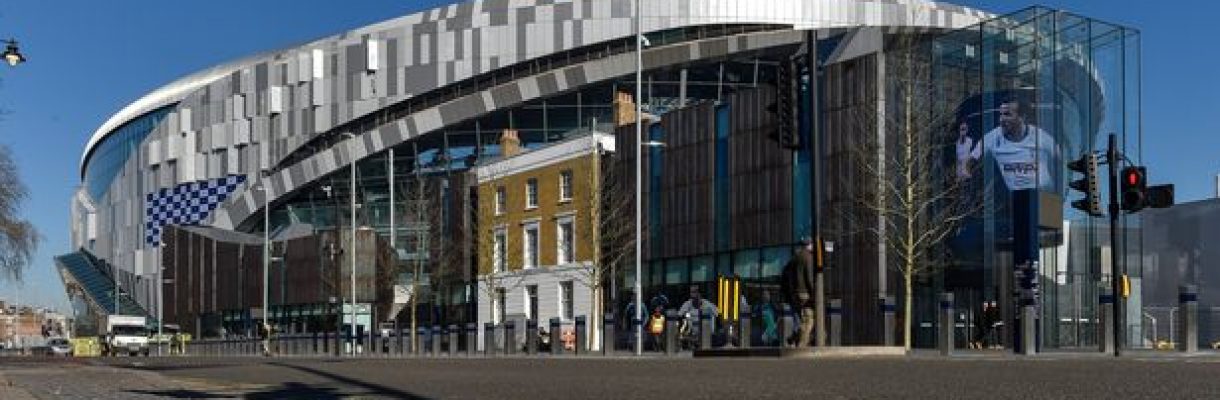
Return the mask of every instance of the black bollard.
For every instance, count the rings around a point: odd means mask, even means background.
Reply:
[[[432,328],[432,334],[430,339],[431,349],[431,356],[437,357],[441,355],[442,349],[442,340],[443,331],[441,325],[434,325]]]
[[[585,355],[588,351],[586,345],[587,327],[585,315],[575,316],[575,326],[574,330],[575,340],[574,352],[578,355]]]
[[[526,343],[526,355],[537,355],[538,339],[538,330],[537,321],[534,319],[528,319],[526,322],[526,335],[525,339]]]
[[[678,353],[680,349],[679,337],[679,315],[676,310],[668,310],[667,313],[666,325],[664,330],[665,340],[665,351],[667,355],[674,355]]]
[[[747,349],[751,347],[752,334],[751,315],[747,312],[745,313],[741,313],[737,322],[738,330],[738,343],[740,348]]]
[[[616,348],[615,323],[614,314],[608,313],[603,316],[602,345],[602,351],[603,355],[610,356],[614,355]]]
[[[468,323],[465,325],[466,335],[466,339],[465,343],[466,353],[467,357],[473,357],[477,350],[477,323]]]
[[[459,337],[461,332],[457,324],[449,324],[448,327],[448,337],[449,341],[448,352],[448,356],[452,357],[457,355],[459,352]]]
[[[564,350],[562,340],[560,319],[556,317],[557,318],[551,318],[549,322],[550,328],[550,346],[552,355],[562,355]]]
[[[496,353],[495,342],[496,342],[495,335],[495,324],[489,322],[484,324],[484,356],[491,356]]]
[[[504,353],[510,355],[516,354],[517,350],[516,345],[517,347],[516,326],[515,321],[509,320],[504,323]]]

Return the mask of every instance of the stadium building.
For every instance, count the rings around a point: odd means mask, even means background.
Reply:
[[[1130,148],[1139,142],[1139,32],[1052,9],[1033,8],[1002,16],[945,3],[910,0],[647,0],[639,10],[633,0],[483,0],[435,8],[207,69],[163,86],[128,105],[102,124],[85,143],[80,163],[81,186],[71,200],[72,252],[56,258],[80,324],[88,326],[106,314],[144,314],[202,337],[251,334],[264,317],[282,331],[307,332],[492,321],[508,315],[571,314],[603,302],[607,312],[624,313],[636,279],[642,279],[645,300],[663,293],[679,305],[692,284],[712,295],[717,275],[741,276],[751,303],[777,288],[778,274],[802,237],[820,237],[836,243],[827,268],[827,293],[842,302],[844,344],[880,344],[889,336],[882,314],[907,302],[888,238],[868,233],[886,228],[879,212],[860,206],[861,188],[878,187],[897,178],[863,174],[860,159],[893,159],[894,116],[917,113],[897,106],[903,49],[919,48],[920,84],[934,89],[950,120],[931,129],[972,143],[929,170],[968,181],[978,209],[945,240],[943,255],[921,260],[940,266],[914,281],[915,343],[932,344],[936,292],[957,292],[966,339],[981,303],[999,299],[1008,316],[1014,252],[1013,215],[1042,215],[1030,261],[1040,261],[1044,345],[1081,346],[1095,344],[1097,282],[1107,275],[1094,253],[1105,237],[1066,235],[1063,221],[1092,226],[1093,220],[1064,204],[1069,177],[1064,162],[1105,145],[1105,134],[1117,133]],[[481,206],[513,207],[536,195],[521,179],[543,188],[543,202],[566,190],[564,170],[547,159],[579,156],[581,172],[593,160],[633,189],[635,157],[643,158],[643,276],[633,276],[634,256],[616,258],[594,281],[532,278],[486,291],[487,274],[515,267],[496,256],[527,260],[519,268],[599,265],[623,240],[600,241],[582,229],[599,224],[592,208],[549,204],[504,212],[510,219],[489,221]],[[1020,113],[1028,140],[998,141],[1007,113]],[[645,139],[665,146],[642,146],[634,138],[635,103],[642,103]],[[636,21],[643,30],[641,96],[636,96]],[[1011,195],[1022,190],[1041,193],[1040,209]],[[861,137],[877,139],[869,157],[858,151]],[[496,177],[497,164],[524,176]]]

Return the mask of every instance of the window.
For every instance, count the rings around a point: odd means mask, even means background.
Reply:
[[[525,300],[526,308],[525,306],[526,318],[533,320],[537,320],[538,314],[538,287],[535,285],[530,285],[525,288]]]
[[[507,241],[506,232],[503,228],[495,229],[494,236],[493,259],[493,272],[496,273],[504,272],[506,263],[506,249]]]
[[[498,324],[505,320],[506,312],[506,289],[502,288],[496,288],[496,297],[495,312],[493,322],[494,323]]]
[[[560,314],[563,319],[568,320],[574,320],[573,299],[573,281],[564,281],[559,284],[560,294]]]
[[[506,208],[506,192],[504,186],[496,187],[495,200],[495,214],[499,215],[503,214]]]
[[[523,251],[524,259],[524,269],[536,268],[539,264],[539,227],[537,223],[530,223],[525,225],[523,237],[524,247]]]
[[[568,217],[558,220],[557,227],[557,264],[565,264],[574,262],[574,236],[573,221],[571,217]]]
[[[560,201],[567,201],[571,200],[572,196],[572,180],[573,176],[571,170],[565,170],[560,173]]]
[[[527,197],[527,201],[526,208],[531,209],[536,208],[538,204],[538,183],[536,178],[530,178],[527,182],[526,187]]]

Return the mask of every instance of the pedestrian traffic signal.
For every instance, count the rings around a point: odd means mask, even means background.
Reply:
[[[1069,182],[1069,187],[1085,194],[1085,198],[1071,202],[1072,207],[1093,216],[1103,216],[1100,199],[1100,190],[1098,176],[1098,155],[1091,153],[1083,155],[1080,159],[1068,163],[1069,170],[1083,174],[1082,179]]]
[[[778,65],[776,71],[776,101],[767,106],[767,110],[774,114],[777,119],[776,129],[770,136],[779,143],[781,147],[795,149],[800,147],[797,116],[797,79],[796,68],[793,62],[789,60],[781,60]]]
[[[1155,208],[1166,208],[1171,207],[1174,203],[1174,184],[1163,184],[1149,187],[1146,191],[1146,202],[1148,207]]]
[[[1139,166],[1130,166],[1123,169],[1121,175],[1121,208],[1129,213],[1133,213],[1139,211],[1147,206],[1147,188],[1146,171],[1145,167]]]

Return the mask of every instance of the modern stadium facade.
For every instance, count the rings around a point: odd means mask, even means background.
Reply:
[[[75,307],[79,334],[90,334],[104,314],[142,314],[200,337],[253,334],[264,317],[281,332],[327,332],[356,326],[361,333],[407,326],[412,319],[422,326],[559,318],[565,325],[597,304],[620,317],[630,306],[635,278],[633,254],[605,261],[623,242],[598,238],[599,226],[633,226],[633,211],[606,222],[606,205],[580,205],[581,191],[599,191],[604,182],[572,182],[591,163],[609,162],[632,197],[634,148],[643,148],[643,297],[667,296],[675,309],[693,284],[714,300],[718,275],[741,277],[747,302],[761,305],[764,294],[778,300],[778,275],[801,238],[816,236],[836,244],[827,256],[827,292],[843,317],[844,344],[882,344],[896,334],[884,316],[905,302],[895,254],[870,230],[886,224],[855,197],[870,182],[857,166],[852,137],[877,137],[882,160],[893,135],[894,58],[900,43],[916,43],[944,102],[952,101],[953,138],[977,144],[946,152],[943,173],[973,180],[982,206],[944,242],[944,265],[914,281],[915,344],[934,344],[935,293],[954,292],[965,328],[960,337],[975,337],[980,304],[997,300],[1009,317],[1015,246],[1013,219],[1028,201],[1014,200],[1024,188],[1043,195],[1042,208],[1061,213],[1042,224],[1030,260],[1040,261],[1042,344],[1054,347],[1093,346],[1100,281],[1110,273],[1097,262],[1100,223],[1064,205],[1069,176],[1062,162],[1105,144],[1104,134],[1118,133],[1124,143],[1139,143],[1139,32],[1052,9],[1033,8],[1002,16],[950,4],[911,0],[647,0],[638,11],[633,0],[487,0],[447,5],[211,68],[158,88],[119,111],[93,133],[81,154],[81,186],[71,200],[71,253],[55,258]],[[1006,103],[1022,104],[1026,123],[1050,142],[1033,145],[1033,159],[1013,161],[1009,143],[987,143]],[[636,14],[644,31],[642,98],[636,99]],[[666,146],[635,146],[634,103],[642,100],[645,138]],[[607,262],[605,273],[579,274]]]

